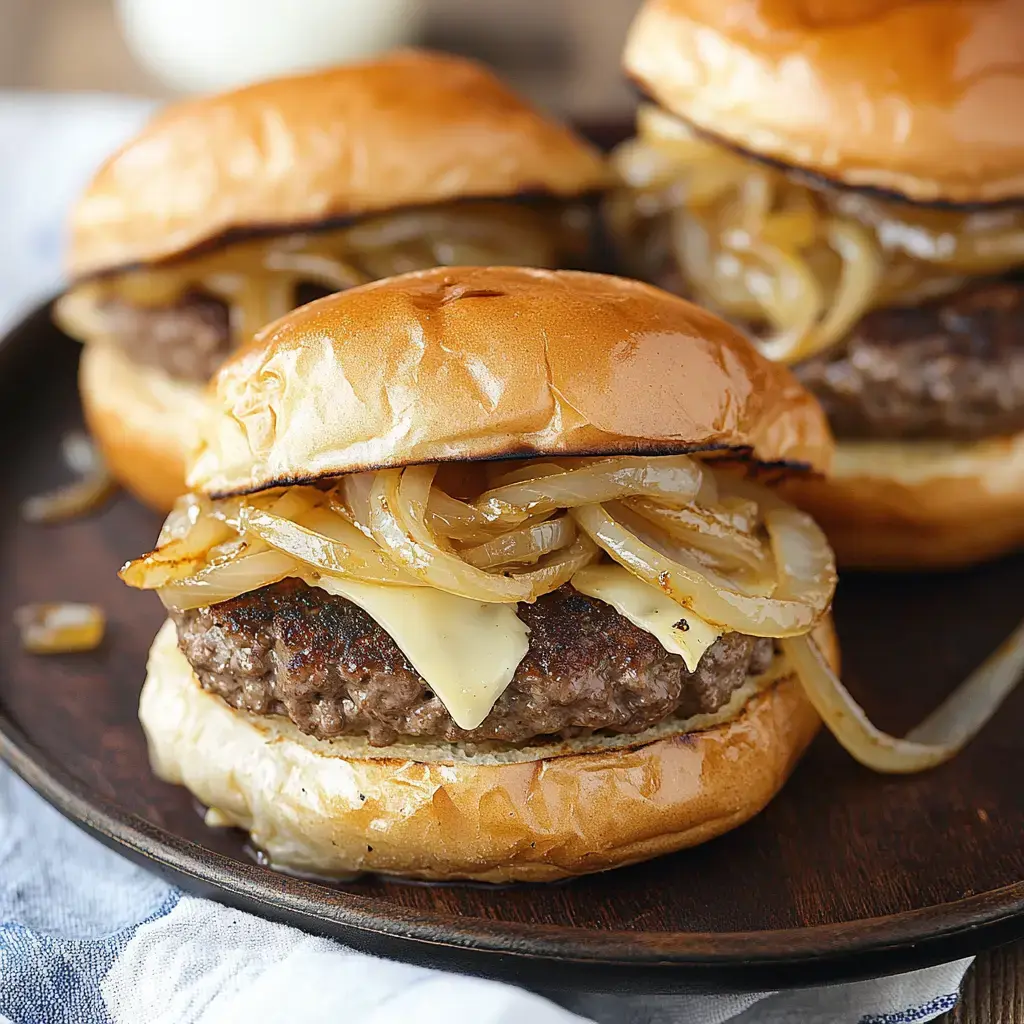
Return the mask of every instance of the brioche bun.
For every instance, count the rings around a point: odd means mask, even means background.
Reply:
[[[614,868],[701,843],[741,824],[759,812],[781,787],[820,724],[797,679],[781,664],[769,683],[726,720],[686,734],[687,722],[653,740],[640,736],[620,737],[617,749],[593,739],[563,742],[551,752],[533,748],[533,759],[504,762],[499,755],[468,756],[453,746],[426,746],[419,755],[344,740],[320,741],[300,733],[287,719],[250,716],[202,689],[177,646],[174,625],[167,621],[153,644],[139,709],[154,770],[164,781],[184,785],[211,810],[208,821],[245,828],[275,866],[327,876],[367,870],[433,880],[546,881]],[[835,663],[837,650],[828,621],[815,634]]]
[[[193,432],[206,409],[202,390],[195,385],[174,380],[160,371],[139,365],[113,347],[94,343],[83,348],[79,370],[79,387],[86,424],[112,473],[137,498],[156,511],[167,512],[179,496],[185,493],[185,464],[194,441]]]
[[[713,449],[759,462],[827,470],[833,443],[821,408],[786,368],[762,358],[740,333],[720,319],[671,294],[639,282],[595,274],[515,268],[437,268],[371,283],[306,305],[271,325],[223,366],[210,384],[211,414],[187,480],[191,489],[216,495],[235,494],[373,468],[416,463],[544,455],[661,454]]]
[[[893,191],[923,202],[986,203],[1024,197],[1024,122],[1018,114],[1024,104],[1024,3],[1020,0],[931,0],[921,3],[892,3],[885,0],[845,0],[835,3],[781,0],[647,0],[630,30],[623,58],[627,71],[658,104],[729,145],[849,184]]]
[[[811,513],[826,531],[841,566],[880,569],[948,568],[969,565],[1007,552],[1024,544],[1024,434],[969,443],[935,442],[839,442],[830,479],[787,481],[782,488],[786,495]]]
[[[238,231],[289,229],[396,208],[476,197],[494,198],[533,194],[567,198],[595,191],[607,184],[605,163],[597,150],[525,102],[480,64],[456,56],[401,50],[367,62],[265,82],[215,96],[187,100],[168,107],[100,169],[72,213],[69,271],[76,279],[134,264],[166,260]]]

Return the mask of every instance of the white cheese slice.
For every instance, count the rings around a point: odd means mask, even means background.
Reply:
[[[516,616],[516,605],[478,602],[430,588],[378,585],[323,577],[306,580],[330,593],[347,598],[370,615],[391,637],[442,703],[460,729],[473,729],[481,724],[509,683],[528,648],[528,627]]]
[[[580,592],[609,604],[633,624],[653,635],[668,652],[681,656],[690,672],[695,670],[704,652],[716,642],[723,632],[616,563],[585,566],[572,577],[572,586]]]

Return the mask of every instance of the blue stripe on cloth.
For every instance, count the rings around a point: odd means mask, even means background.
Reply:
[[[0,1011],[14,1024],[110,1024],[101,987],[102,980],[143,921],[100,939],[70,940],[32,931],[21,924],[0,925]],[[170,890],[163,905],[145,920],[153,920],[170,912],[182,895],[176,890]]]
[[[9,770],[0,764],[0,1013],[15,1024],[55,1024],[109,1021],[100,989],[103,977],[142,923],[170,913],[182,894],[144,870],[128,862],[68,823]]]
[[[953,1008],[959,999],[958,993],[950,993],[935,997],[922,1005],[888,1013],[868,1015],[861,1018],[859,1024],[913,1024],[931,1019]]]

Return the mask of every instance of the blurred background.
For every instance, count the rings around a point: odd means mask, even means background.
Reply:
[[[209,91],[298,66],[341,61],[401,43],[416,43],[481,58],[496,68],[503,77],[543,106],[577,118],[613,118],[629,112],[632,97],[617,68],[625,30],[640,0],[0,0],[0,89],[118,92],[164,99],[187,91]]]
[[[0,221],[0,334],[36,303],[63,287],[62,265],[68,211],[98,164],[151,116],[154,105],[184,94],[213,91],[295,70],[353,60],[400,45],[419,45],[475,57],[491,65],[505,80],[543,108],[591,127],[627,120],[636,100],[618,68],[625,32],[641,0],[0,0]]]

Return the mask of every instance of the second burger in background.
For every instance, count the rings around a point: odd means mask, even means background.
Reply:
[[[648,0],[633,26],[624,55],[626,70],[653,101],[640,109],[637,138],[620,148],[615,161],[628,187],[612,204],[615,226],[636,272],[721,313],[756,336],[765,354],[788,363],[822,402],[839,441],[832,480],[801,487],[801,500],[827,529],[841,564],[892,567],[955,565],[992,556],[1024,543],[1024,130],[1020,112],[1024,99],[1024,3],[1019,0],[817,6],[791,1],[713,3],[706,0]]]
[[[184,461],[203,407],[201,388],[229,353],[263,326],[306,300],[391,274],[443,264],[518,264],[555,267],[587,266],[592,197],[606,182],[601,155],[565,127],[542,116],[479,64],[440,54],[405,51],[364,63],[265,83],[169,107],[100,170],[72,213],[69,271],[73,284],[55,314],[63,328],[88,343],[81,365],[81,391],[88,424],[115,475],[143,501],[165,511],[184,489]]]

